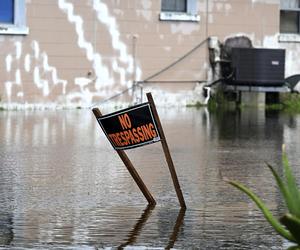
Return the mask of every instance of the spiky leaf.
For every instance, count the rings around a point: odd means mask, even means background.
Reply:
[[[257,205],[264,215],[266,219],[276,231],[279,234],[290,241],[297,243],[295,239],[290,232],[286,230],[282,224],[274,217],[270,211],[257,195],[256,195],[249,189],[243,185],[237,182],[233,181],[228,181],[228,183],[242,191],[248,195],[256,204]]]
[[[300,246],[292,246],[287,249],[288,250],[300,250]]]
[[[290,211],[290,212],[300,218],[300,192],[297,186],[297,184],[292,172],[291,168],[288,161],[286,153],[283,146],[283,153],[282,157],[283,161],[284,172],[286,180],[288,192],[290,193],[290,195],[293,199],[293,206],[297,208],[295,209],[294,207],[292,211]]]
[[[289,214],[285,214],[280,220],[280,222],[286,226],[286,227],[294,237],[299,245],[300,243],[300,219],[293,215],[288,213]]]
[[[288,186],[279,176],[275,170],[271,165],[267,163],[267,165],[271,171],[281,192],[283,196],[288,209],[290,213],[295,214],[297,214],[299,210],[299,207],[297,203],[291,193]]]

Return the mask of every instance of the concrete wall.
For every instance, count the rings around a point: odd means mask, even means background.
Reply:
[[[0,86],[1,106],[9,107],[50,106],[90,106],[94,103],[108,98],[132,86],[134,81],[144,80],[178,59],[210,36],[217,36],[221,43],[228,37],[243,35],[249,36],[256,47],[273,47],[287,48],[287,76],[300,71],[300,64],[294,60],[299,57],[299,43],[279,42],[279,0],[196,0],[197,13],[200,17],[200,21],[159,21],[160,1],[142,0],[27,0],[26,5],[26,15],[29,32],[27,36],[0,34]],[[201,85],[194,82],[179,83],[174,81],[202,81],[210,78],[207,45],[205,44],[170,69],[151,79],[157,82],[144,85],[144,91],[152,90],[159,104],[185,104],[203,100],[201,92]],[[109,103],[131,102],[139,98],[139,89],[135,91],[129,91],[123,96],[114,99]],[[171,81],[166,84],[160,81]]]

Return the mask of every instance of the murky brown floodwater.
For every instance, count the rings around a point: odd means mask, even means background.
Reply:
[[[241,181],[259,193],[274,213],[279,216],[284,210],[279,194],[264,162],[279,164],[281,159],[281,144],[286,143],[290,160],[298,177],[300,176],[300,163],[298,157],[300,153],[300,116],[291,116],[261,111],[244,110],[240,113],[232,111],[220,114],[209,114],[205,108],[197,110],[193,109],[158,109],[188,207],[186,211],[180,211],[166,163],[159,143],[128,151],[129,156],[157,201],[156,208],[147,208],[146,201],[120,160],[104,136],[90,110],[32,111],[0,112],[0,249],[106,249],[122,247],[141,249],[150,248],[205,249],[283,249],[288,244],[275,234],[256,207],[246,196],[222,181],[222,176]]]

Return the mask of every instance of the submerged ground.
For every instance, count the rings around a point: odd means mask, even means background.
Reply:
[[[287,152],[296,175],[300,176],[299,160],[300,148],[299,136],[300,116],[283,114],[278,112],[253,109],[210,113],[206,108],[174,109],[158,109],[187,205],[187,211],[180,210],[161,147],[159,143],[127,151],[130,158],[157,201],[156,208],[147,207],[146,201],[115,152],[104,136],[90,110],[32,111],[0,111],[0,249],[42,249],[86,249],[128,247],[148,248],[245,249],[282,249],[288,244],[274,233],[254,204],[243,194],[233,188],[223,181],[223,177],[241,181],[256,191],[264,200],[275,214],[279,216],[284,210],[280,195],[272,178],[264,162],[274,164],[280,173],[281,146],[284,142],[287,146]]]

